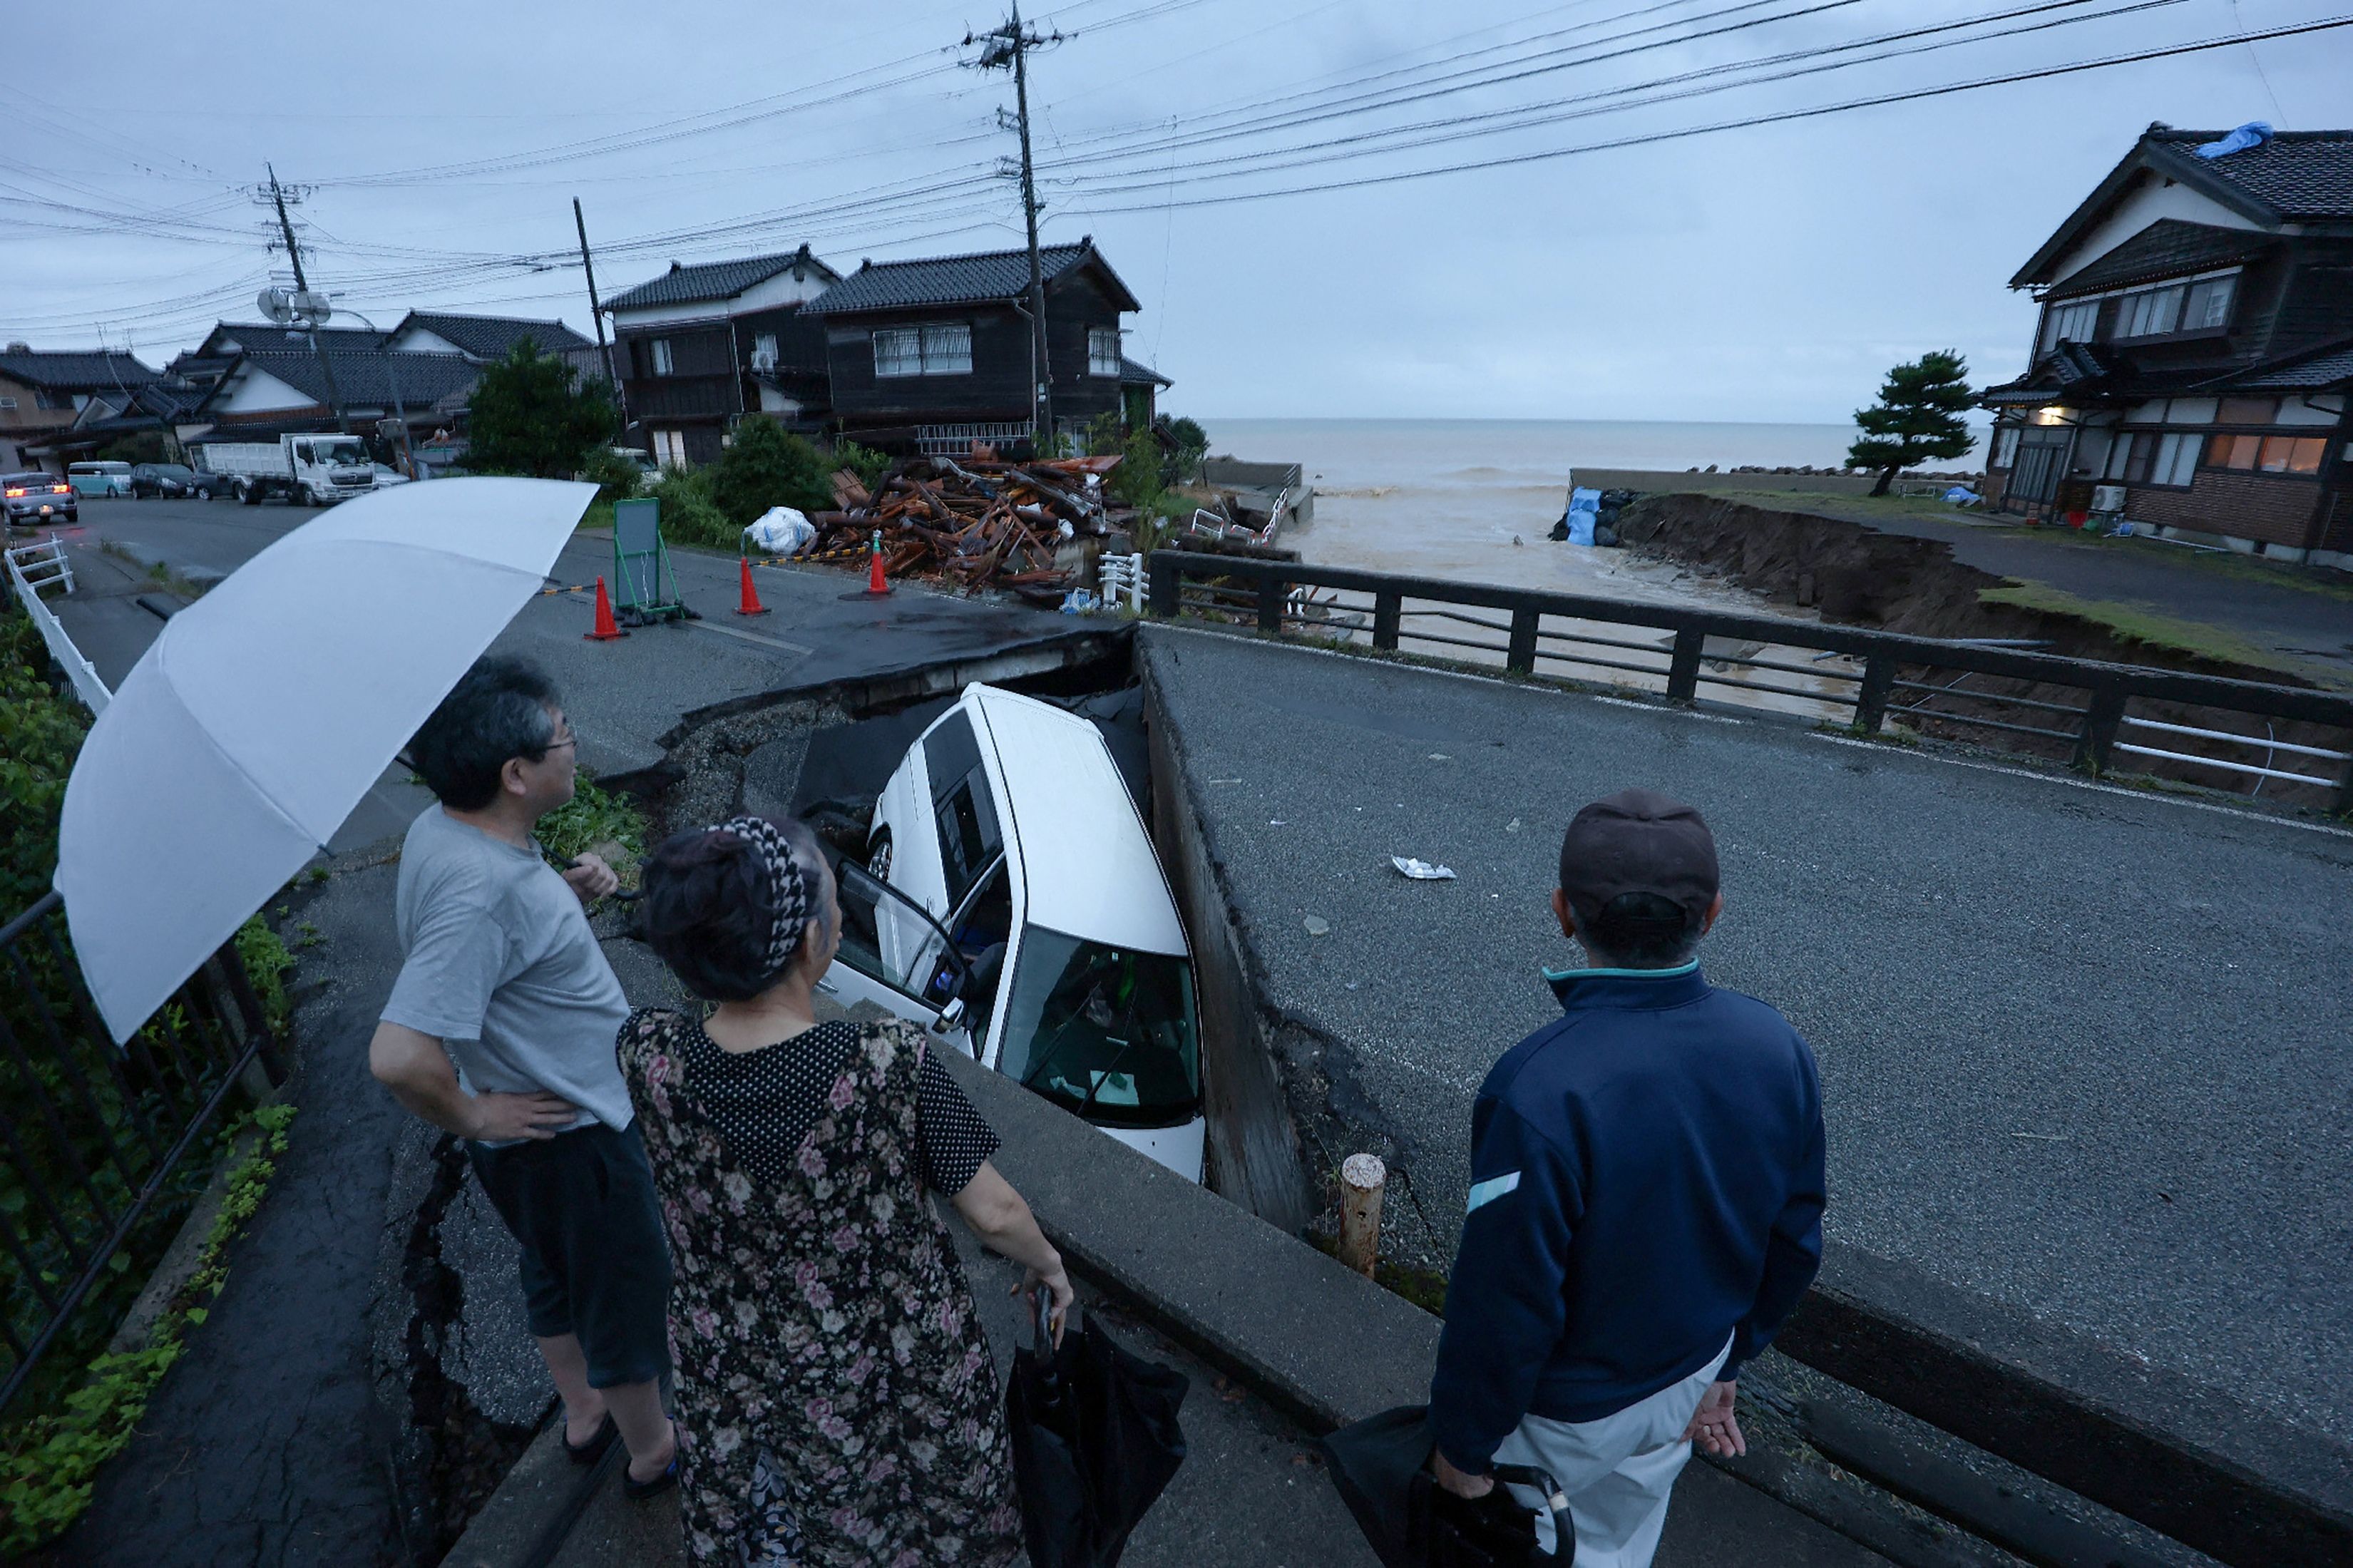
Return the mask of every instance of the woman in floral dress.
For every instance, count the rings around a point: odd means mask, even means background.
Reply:
[[[650,1008],[633,1015],[620,1035],[621,1056],[665,1212],[676,1274],[671,1303],[685,1542],[696,1564],[1000,1565],[1019,1556],[1020,1527],[1009,1449],[988,1349],[949,1236],[926,1198],[942,1191],[988,1247],[1028,1267],[1024,1286],[1050,1289],[1058,1323],[1072,1295],[1060,1260],[1020,1198],[988,1162],[998,1142],[911,1025],[818,1023],[812,993],[838,947],[839,915],[832,878],[811,832],[799,822],[743,817],[663,843],[644,867],[641,931],[692,992],[718,1004],[706,1019]]]

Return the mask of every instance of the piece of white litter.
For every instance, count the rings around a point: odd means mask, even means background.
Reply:
[[[1420,880],[1457,879],[1456,873],[1451,868],[1442,865],[1436,865],[1413,858],[1392,856],[1392,863],[1399,872],[1409,879]]]
[[[1519,832],[1522,826],[1521,819],[1514,817],[1506,825],[1505,832]]]
[[[2068,1135],[2063,1134],[2023,1131],[2013,1131],[2011,1135],[2017,1138],[2054,1142],[2068,1141]]]
[[[1209,784],[1217,785],[1229,784],[1237,784],[1244,782],[1240,777],[1223,778],[1217,778],[1213,777],[1206,781]]]
[[[1310,937],[1320,937],[1328,933],[1331,928],[1328,921],[1318,916],[1309,915],[1303,918],[1303,925]]]
[[[1270,819],[1269,824],[1270,826],[1277,827],[1287,826],[1287,821],[1281,819]]]
[[[1451,760],[1451,755],[1444,753],[1429,753],[1429,760],[1442,761]]]

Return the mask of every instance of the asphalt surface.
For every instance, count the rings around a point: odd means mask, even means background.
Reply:
[[[2353,1423],[2326,1373],[2353,1353],[2343,1195],[2353,1178],[2347,1016],[2353,1016],[2353,834],[1873,743],[1840,742],[1777,721],[1687,713],[1156,626],[1142,638],[1245,938],[1262,966],[1268,1005],[1327,1037],[1335,1108],[1394,1138],[1427,1238],[1442,1264],[1462,1207],[1470,1099],[1495,1058],[1556,1012],[1537,968],[1571,961],[1546,907],[1562,826],[1578,804],[1639,783],[1698,803],[1719,837],[1727,910],[1703,953],[1711,978],[1778,1005],[1813,1042],[1823,1073],[1831,1136],[1831,1237],[1891,1257],[2343,1438]],[[1459,880],[1410,882],[1389,867],[1392,854],[1445,863]]]

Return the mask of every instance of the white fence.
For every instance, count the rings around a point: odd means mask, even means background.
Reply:
[[[9,549],[6,552],[8,575],[15,592],[32,618],[53,658],[66,672],[78,697],[94,715],[105,710],[111,695],[94,667],[79,651],[40,595],[40,589],[60,584],[68,594],[74,588],[72,573],[60,541],[53,537],[38,543]]]

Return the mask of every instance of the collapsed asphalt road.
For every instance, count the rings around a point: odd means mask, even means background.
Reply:
[[[2341,917],[2353,895],[2353,833],[1810,733],[1784,724],[1669,710],[1155,626],[1139,642],[1245,937],[1263,969],[1263,1004],[1297,1026],[1310,1168],[1350,1152],[1343,1139],[1386,1146],[1407,1171],[1393,1244],[1443,1268],[1463,1199],[1469,1100],[1494,1058],[1556,1011],[1536,970],[1567,956],[1546,908],[1562,825],[1581,802],[1639,783],[1695,801],[1715,826],[1728,910],[1703,954],[1712,978],[1774,1001],[1806,1032],[1820,1058],[1831,1125],[1831,1238],[1884,1255],[2343,1440],[2353,1418],[2314,1373],[2353,1352],[2340,1207],[2353,1173],[2344,1018],[2353,1015],[2353,945]],[[1392,854],[1444,862],[1460,880],[1409,882],[1388,865]]]

